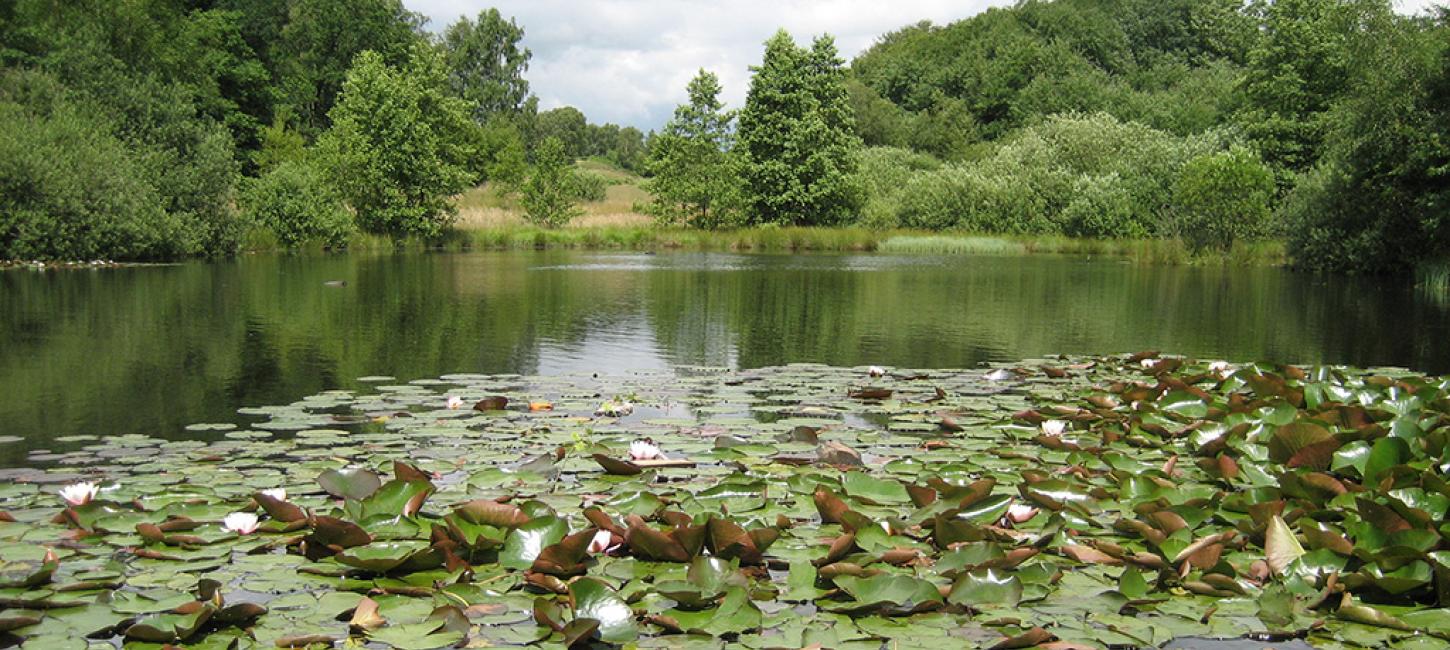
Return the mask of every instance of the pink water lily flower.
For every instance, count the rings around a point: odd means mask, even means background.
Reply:
[[[593,554],[605,552],[611,548],[612,536],[608,531],[599,530],[591,540],[587,548],[587,552]]]
[[[259,519],[255,514],[242,512],[228,514],[223,520],[223,528],[228,531],[234,532],[240,535],[248,535],[256,531],[259,525]]]
[[[260,493],[278,501],[287,501],[287,493],[285,489],[281,488],[273,488],[271,489],[266,489],[260,490]]]
[[[446,408],[453,410],[459,409],[463,406],[464,402],[460,396],[448,396],[446,400]]]
[[[1060,420],[1048,420],[1040,423],[1040,430],[1045,435],[1055,437],[1060,436],[1067,431],[1067,422]]]
[[[66,486],[59,491],[60,496],[71,506],[78,506],[87,504],[95,498],[99,490],[99,485],[95,482],[77,482]]]
[[[642,460],[663,460],[666,458],[663,454],[658,446],[649,438],[632,441],[630,445],[629,452],[631,460],[639,461]]]

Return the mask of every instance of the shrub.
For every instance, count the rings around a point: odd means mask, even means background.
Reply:
[[[877,230],[896,228],[900,225],[897,213],[902,189],[918,172],[939,169],[942,164],[931,156],[896,147],[866,147],[858,152],[857,184],[864,189],[866,197],[859,223],[866,227]]]
[[[244,216],[275,235],[280,245],[291,248],[311,241],[327,247],[343,247],[354,230],[352,219],[338,197],[326,184],[320,171],[305,161],[288,161],[279,164],[266,174],[247,183],[242,193],[240,201]]]
[[[1270,206],[1275,190],[1274,174],[1251,152],[1241,147],[1235,147],[1227,151],[1200,156],[1185,165],[1175,187],[1174,200],[1175,228],[1194,251],[1212,247],[1227,252],[1236,240],[1253,238],[1263,233],[1270,217]]]
[[[865,158],[874,169],[867,177],[878,190],[896,185],[897,218],[902,226],[930,229],[958,229],[990,233],[1059,234],[1088,237],[1142,237],[1169,234],[1168,221],[1178,175],[1186,162],[1219,148],[1217,134],[1182,138],[1137,124],[1124,123],[1106,114],[1086,115],[1057,115],[1020,131],[979,160],[911,174],[904,183],[879,156]],[[872,208],[875,221],[880,208]]]
[[[585,202],[597,202],[602,201],[606,198],[609,182],[601,175],[589,172],[577,172],[572,175],[571,190],[572,194],[577,200]]]
[[[1115,172],[1106,175],[1082,176],[1074,186],[1072,197],[1062,211],[1060,220],[1064,231],[1080,237],[1112,238],[1141,238],[1147,236],[1147,225],[1136,217],[1137,207],[1127,183]]]
[[[0,104],[0,170],[0,258],[88,260],[97,258],[132,259],[156,259],[181,253],[173,243],[180,239],[181,222],[165,211],[161,195],[145,179],[145,170],[131,155],[124,143],[111,134],[104,123],[60,105],[48,114],[37,114],[11,102]]]

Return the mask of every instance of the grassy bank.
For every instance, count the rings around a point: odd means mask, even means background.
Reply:
[[[1046,236],[1011,237],[917,231],[876,231],[853,227],[765,227],[710,231],[658,227],[650,224],[574,226],[551,230],[518,223],[455,229],[442,241],[427,245],[417,242],[402,243],[403,249],[480,250],[546,250],[550,249],[655,251],[660,250],[766,252],[873,252],[899,254],[1006,256],[1045,254],[1117,258],[1138,263],[1174,265],[1239,265],[1278,266],[1287,263],[1284,248],[1280,242],[1256,242],[1236,245],[1231,251],[1193,254],[1178,240],[1101,240]],[[353,250],[386,250],[400,247],[388,238],[357,234],[349,247]]]
[[[662,250],[776,252],[875,252],[899,254],[992,255],[1008,256],[1046,254],[1118,258],[1139,263],[1180,265],[1185,264],[1278,266],[1288,262],[1282,242],[1239,243],[1231,251],[1194,254],[1179,240],[1143,239],[1081,239],[1055,235],[1009,236],[914,230],[875,230],[857,227],[759,227],[712,231],[659,226],[635,208],[650,199],[640,185],[642,178],[603,163],[587,160],[578,163],[577,170],[602,176],[608,184],[604,200],[584,203],[582,215],[562,229],[545,229],[526,223],[516,197],[484,184],[457,198],[458,217],[452,230],[440,242],[400,244],[403,249],[482,250],[568,249],[587,250]],[[401,246],[385,237],[356,233],[349,243],[349,250],[391,250]],[[262,252],[276,249],[275,243],[263,239],[249,241],[248,250]]]

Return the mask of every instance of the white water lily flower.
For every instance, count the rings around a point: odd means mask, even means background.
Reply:
[[[872,377],[881,377],[886,374],[886,370],[882,367],[873,365],[868,368],[868,375]]]
[[[631,442],[629,452],[631,460],[663,460],[665,457],[658,446],[654,444],[651,439],[642,439]]]
[[[1217,373],[1222,373],[1228,371],[1230,368],[1229,364],[1225,361],[1213,361],[1208,364],[1208,370]]]
[[[278,501],[287,501],[287,493],[285,489],[281,488],[274,488],[272,489],[266,489],[260,490],[260,493]]]
[[[457,409],[462,407],[464,403],[461,397],[455,396],[448,396],[446,402],[446,407],[449,409]]]
[[[1157,366],[1160,360],[1154,359],[1142,359],[1140,362],[1140,366],[1144,369],[1152,369]]]
[[[1039,511],[1037,508],[1028,505],[1015,503],[1009,507],[1005,518],[1011,522],[1020,524],[1028,521],[1037,515]]]
[[[243,512],[236,512],[228,515],[223,519],[223,528],[228,531],[234,532],[240,535],[248,535],[258,530],[259,520],[255,514]]]
[[[1040,424],[1041,431],[1044,435],[1056,437],[1062,435],[1067,429],[1067,422],[1060,420],[1047,420]]]
[[[603,552],[609,549],[612,538],[610,532],[601,530],[597,532],[588,545],[587,552],[593,554]]]
[[[627,416],[633,413],[634,406],[631,402],[623,400],[609,400],[602,403],[595,412],[596,416],[619,417]]]
[[[78,506],[86,504],[93,500],[96,496],[99,490],[99,485],[95,482],[77,482],[66,486],[59,491],[60,496],[71,506]]]

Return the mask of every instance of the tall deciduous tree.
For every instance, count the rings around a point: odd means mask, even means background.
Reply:
[[[449,85],[457,95],[475,104],[475,118],[481,122],[501,113],[515,113],[523,109],[529,93],[529,84],[525,77],[532,51],[520,45],[525,30],[512,19],[505,20],[495,7],[479,12],[476,21],[464,17],[447,27],[441,37],[449,72]]]
[[[451,223],[454,209],[448,199],[477,179],[470,171],[479,137],[471,117],[471,104],[448,93],[442,58],[434,49],[422,45],[415,47],[406,68],[388,66],[380,55],[370,51],[360,54],[347,77],[340,99],[329,115],[334,126],[321,137],[318,144],[329,171],[329,177],[355,211],[359,225],[363,230],[396,236],[434,237]]]
[[[583,113],[573,106],[564,106],[537,114],[534,124],[534,142],[541,143],[551,137],[558,139],[563,146],[566,156],[573,158],[580,158],[589,154],[589,126]]]
[[[702,69],[688,85],[689,102],[677,107],[672,118],[653,142],[647,169],[652,175],[645,188],[654,196],[653,210],[662,221],[670,223],[681,221],[694,227],[713,228],[725,225],[725,216],[734,205],[738,194],[738,185],[729,156],[733,143],[733,112],[725,110],[719,98],[721,87],[716,75]]]
[[[280,32],[280,41],[273,50],[280,68],[281,86],[279,93],[281,102],[290,107],[304,133],[315,134],[327,127],[326,116],[334,104],[356,56],[366,50],[377,52],[386,65],[401,66],[407,62],[412,47],[423,40],[419,32],[423,17],[405,9],[400,0],[294,0],[289,7],[289,19]]]
[[[818,37],[810,50],[800,49],[783,29],[767,41],[762,64],[756,67],[739,126],[739,147],[749,222],[803,225],[830,225],[851,220],[862,199],[853,177],[857,162],[853,152],[859,145],[845,84],[845,73],[831,36]]]
[[[1278,0],[1259,5],[1263,39],[1250,53],[1242,88],[1246,104],[1238,119],[1267,162],[1294,173],[1306,170],[1318,159],[1327,126],[1324,118],[1331,106],[1347,93],[1353,62],[1351,44],[1357,33],[1364,31],[1368,22],[1391,13],[1388,0]]]

